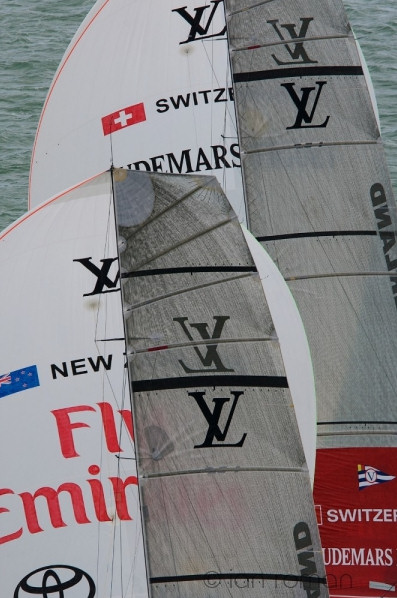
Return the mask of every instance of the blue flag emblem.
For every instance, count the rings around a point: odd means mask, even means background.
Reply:
[[[35,387],[40,386],[36,364],[14,371],[10,372],[7,374],[0,375],[0,398]]]

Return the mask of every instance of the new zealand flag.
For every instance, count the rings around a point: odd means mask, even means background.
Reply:
[[[4,397],[8,395],[26,390],[40,385],[36,364],[6,374],[0,375],[0,398]]]

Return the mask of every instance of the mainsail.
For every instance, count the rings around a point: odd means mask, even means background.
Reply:
[[[359,55],[342,3],[338,1],[262,2],[225,0],[242,164],[249,228],[265,247],[288,282],[305,324],[313,360],[318,408],[318,450],[314,492],[331,594],[341,596],[397,596],[395,525],[396,456],[397,374],[395,365],[397,350],[396,283],[397,279],[396,212],[391,186],[373,107]]]
[[[113,179],[109,171],[39,206],[0,236],[0,268],[8,284],[0,299],[7,342],[1,344],[1,439],[3,459],[1,466],[1,562],[2,592],[15,598],[58,593],[73,598],[101,596],[143,598],[149,595],[224,596],[242,596],[248,587],[251,595],[326,596],[324,572],[309,478],[279,346],[259,275],[237,219],[214,177],[151,174],[116,170]],[[133,391],[134,426],[129,411],[130,384]]]

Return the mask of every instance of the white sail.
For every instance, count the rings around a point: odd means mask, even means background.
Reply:
[[[99,0],[77,31],[56,73],[41,115],[32,156],[30,180],[30,206],[34,207],[39,202],[103,171],[112,164],[130,169],[161,171],[173,173],[211,172],[218,177],[240,220],[245,221],[245,212],[232,85],[230,76],[223,2],[219,0],[204,3],[199,0],[190,0],[179,5],[170,0],[159,2],[152,0]],[[307,461],[313,479],[315,456],[315,400],[311,361],[299,315],[287,289],[269,259],[263,257],[267,264],[267,280],[276,297],[271,306],[293,395]],[[288,306],[288,317],[273,312],[285,302]],[[121,114],[136,114],[136,118],[120,121]],[[102,120],[110,115],[120,122],[110,126],[109,119]]]
[[[17,597],[58,594],[78,598],[98,596],[140,598],[150,595],[174,595],[176,586],[187,596],[207,596],[210,587],[219,596],[241,596],[247,583],[253,595],[326,596],[324,571],[309,477],[279,345],[258,274],[237,219],[215,179],[118,171],[113,182],[109,171],[41,205],[6,230],[0,237],[0,270],[7,284],[0,298],[4,321],[0,360],[4,369],[0,379],[1,441],[1,505],[0,570],[4,595]],[[130,390],[125,352],[134,395],[134,427],[129,406]],[[118,231],[117,244],[112,193],[115,188]]]
[[[0,235],[0,269],[3,282],[0,304],[3,318],[0,351],[0,442],[1,462],[0,515],[1,519],[0,558],[1,596],[20,598],[33,595],[62,595],[72,598],[100,596],[146,598],[147,590],[129,391],[125,366],[124,343],[110,177],[106,174],[71,192],[58,197],[23,217]]]
[[[114,165],[134,169],[180,173],[214,173],[219,177],[240,218],[244,218],[239,157],[222,0],[201,3],[194,0],[179,3],[153,0],[98,0],[70,43],[52,83],[42,113],[33,150],[30,183],[29,206],[33,207],[45,197],[49,197]],[[63,164],[64,170],[59,174],[58,164]]]
[[[318,451],[314,490],[331,594],[337,596],[382,596],[387,585],[387,596],[395,596],[395,520],[386,514],[395,505],[396,449],[397,332],[396,301],[396,210],[380,137],[362,63],[341,1],[332,0],[319,3],[315,0],[259,2],[226,0],[227,15],[249,229],[263,244],[286,279],[302,316],[312,354],[317,396],[318,422]]]

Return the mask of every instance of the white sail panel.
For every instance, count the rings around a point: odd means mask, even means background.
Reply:
[[[316,449],[316,425],[317,419],[314,380],[311,357],[306,334],[294,299],[291,293],[286,291],[286,283],[280,272],[261,245],[249,231],[242,226],[244,236],[259,273],[266,298],[279,340],[283,361],[286,371],[290,389],[293,399],[296,416],[309,473],[313,484],[314,476]]]
[[[249,226],[285,276],[302,316],[312,355],[318,405],[318,450],[314,492],[331,596],[372,597],[395,596],[395,521],[385,514],[394,506],[395,486],[396,407],[395,400],[397,385],[395,358],[397,353],[396,282],[396,209],[367,80],[341,2],[288,2],[282,1],[240,4],[226,1],[231,42],[231,56]],[[379,512],[381,527],[372,513]]]
[[[0,381],[1,519],[0,558],[1,592],[3,596],[51,595],[55,592],[77,598],[84,596],[122,596],[145,598],[147,591],[132,423],[124,353],[124,341],[110,177],[108,173],[69,193],[62,195],[23,217],[0,236],[0,269],[5,281],[0,299],[3,320],[0,353]]]
[[[123,283],[122,290],[138,452],[138,468],[141,484],[151,591],[153,596],[175,594],[175,586],[186,596],[207,596],[208,587],[216,587],[217,596],[241,595],[241,579],[247,579],[254,595],[292,595],[306,595],[311,578],[322,577],[321,551],[317,541],[317,531],[308,472],[279,346],[261,282],[236,217],[213,178],[152,174],[116,171],[115,191]],[[309,589],[319,595],[327,593],[321,579]],[[301,550],[305,545],[308,562],[303,566]],[[144,207],[145,196],[151,212]]]
[[[44,197],[49,197],[114,165],[133,169],[172,172],[214,172],[223,183],[240,217],[244,218],[240,166],[227,47],[223,3],[217,0],[198,6],[195,0],[180,3],[145,0],[98,0],[72,40],[56,73],[41,115],[32,156],[30,188],[30,207],[34,207]]]

